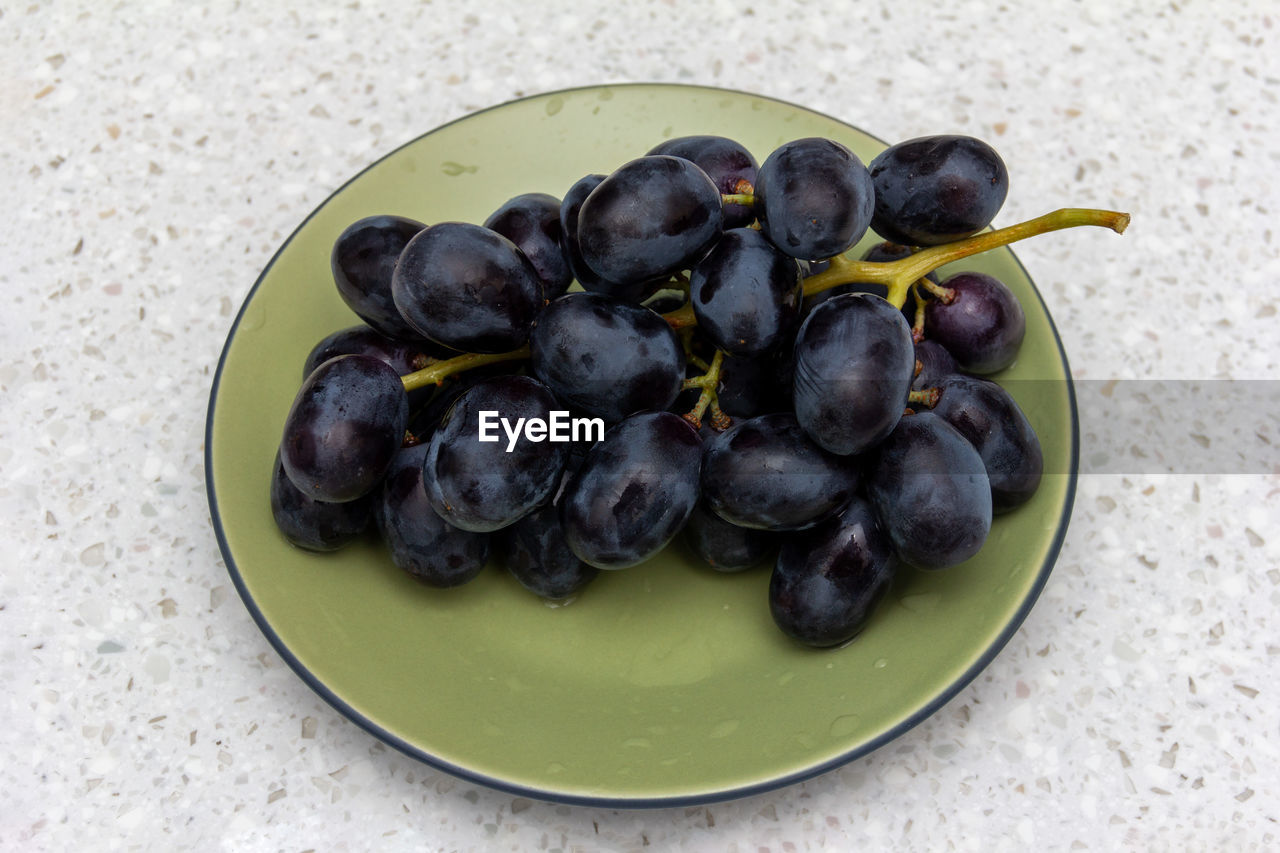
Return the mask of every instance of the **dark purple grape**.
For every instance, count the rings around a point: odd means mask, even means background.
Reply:
[[[943,345],[932,339],[925,339],[915,344],[914,349],[915,359],[922,367],[911,383],[911,390],[921,390],[938,386],[946,378],[959,371],[955,360]]]
[[[735,194],[739,193],[739,182],[744,181],[753,187],[757,177],[758,165],[755,159],[740,143],[724,137],[711,135],[697,135],[680,137],[667,140],[647,152],[647,156],[658,155],[668,155],[690,160],[706,172],[722,194]],[[724,225],[726,229],[748,226],[754,221],[755,215],[750,207],[736,203],[723,206]]]
[[[533,373],[571,407],[612,424],[637,411],[668,409],[674,402],[683,382],[685,365],[683,347],[668,323],[651,310],[597,294],[571,292],[551,302],[534,325],[530,338]]]
[[[402,449],[397,456],[378,496],[375,515],[378,528],[395,564],[416,579],[433,587],[454,587],[470,581],[484,569],[489,556],[490,542],[488,534],[464,531],[449,524],[433,510],[425,492],[423,481],[424,461],[429,448],[426,444]]]
[[[890,433],[905,409],[914,371],[914,355],[910,328],[899,310],[882,298],[866,294],[844,294],[824,302],[806,318],[797,336],[794,352],[795,364],[793,401],[797,420],[815,442],[828,451],[843,455],[858,454],[872,447]]]
[[[543,282],[545,298],[553,298],[565,292],[574,278],[563,247],[563,236],[560,216],[562,204],[560,200],[546,193],[529,193],[512,197],[484,221],[484,226],[511,240],[527,257]]]
[[[408,417],[408,398],[399,376],[387,363],[368,355],[346,355],[325,361],[304,381],[287,416],[280,449],[283,467],[292,483],[309,498],[325,502],[352,501],[372,491],[382,479],[403,440]]]
[[[888,535],[879,522],[870,504],[861,498],[855,498],[841,515],[810,530],[789,536],[783,543],[770,581],[769,604],[774,621],[785,634],[807,645],[818,647],[842,645],[860,634],[889,590],[897,563]]]
[[[468,352],[494,353],[515,350],[527,341],[529,327],[544,304],[543,286],[536,270],[514,243],[494,231],[473,224],[448,222],[429,227],[410,241],[399,258],[393,277],[393,295],[401,314],[417,331],[441,345]]]
[[[940,569],[962,562],[977,553],[989,532],[992,516],[991,490],[983,462],[976,449],[955,428],[933,412],[923,412],[903,417],[891,435],[874,450],[867,474],[868,494],[893,543],[896,553],[906,562],[920,569]]]
[[[461,395],[444,417],[429,442],[424,475],[427,496],[436,512],[453,526],[476,532],[487,532],[506,527],[550,499],[568,459],[568,444],[547,440],[532,440],[520,425],[536,420],[548,425],[552,411],[562,409],[552,393],[541,382],[527,376],[499,376],[480,381]],[[514,442],[500,423],[504,420],[519,434]]]
[[[402,377],[426,366],[434,359],[448,358],[458,354],[425,340],[408,341],[389,338],[367,325],[359,325],[337,331],[325,337],[310,352],[304,365],[303,378],[307,377],[323,362],[340,355],[359,354],[372,356],[387,363]],[[408,401],[411,411],[424,404],[431,396],[433,388],[421,388],[409,393]]]
[[[750,418],[765,414],[792,411],[792,399],[793,351],[791,346],[782,346],[776,352],[753,358],[726,357],[723,361],[717,392],[719,405],[726,414],[735,418]]]
[[[1026,416],[1007,391],[992,381],[961,375],[951,375],[938,384],[942,393],[932,411],[952,425],[975,447],[983,461],[991,486],[993,512],[1007,512],[1028,501],[1037,490],[1043,471],[1043,459],[1039,441]]]
[[[786,143],[771,153],[759,170],[755,190],[755,208],[763,234],[783,252],[800,259],[813,260],[828,258],[846,251],[859,241],[870,224],[874,200],[874,191],[869,173],[857,156],[837,141],[819,138],[807,138]]]
[[[541,597],[552,600],[564,599],[579,591],[598,576],[598,569],[581,561],[568,546],[561,523],[558,506],[546,504],[502,531],[506,550],[506,565],[509,571],[524,588]]]
[[[313,551],[334,551],[358,538],[368,527],[372,511],[372,496],[367,496],[341,503],[326,503],[313,500],[303,493],[289,480],[277,452],[270,491],[270,502],[274,520],[278,528],[288,541],[296,546]]]
[[[810,527],[838,513],[850,499],[857,485],[857,472],[852,460],[829,453],[812,442],[790,413],[774,413],[742,421],[709,441],[705,447],[702,482],[707,505],[724,520],[742,527],[767,530],[797,530]]]
[[[759,231],[742,228],[727,231],[706,256],[693,267],[690,274],[690,299],[701,333],[726,354],[738,356],[757,356],[776,348],[793,336],[798,325],[802,282],[799,266],[795,259],[778,251]]]
[[[600,285],[607,286],[582,258],[578,236],[578,220],[582,204],[590,193],[606,178],[603,174],[591,174],[580,179],[567,191],[562,201],[560,212],[560,220],[566,258],[575,279],[587,290],[591,290]],[[627,294],[628,298],[635,294]]]
[[[605,175],[593,174],[581,179],[572,186],[563,199],[560,216],[566,258],[575,278],[585,290],[637,304],[642,302],[654,293],[669,279],[665,276],[625,284],[603,280],[583,259],[578,238],[578,224],[581,207],[589,194],[605,179]]]
[[[406,322],[395,305],[392,292],[392,277],[396,262],[407,243],[427,226],[419,222],[399,216],[384,215],[364,218],[350,225],[336,240],[331,255],[331,268],[338,291],[344,301],[360,318],[383,335],[403,339],[421,339],[421,334]]]
[[[886,240],[912,246],[932,246],[964,238],[988,226],[1000,209],[1008,192],[1008,172],[999,155],[986,143],[972,137],[957,135],[939,135],[908,140],[890,147],[871,161],[870,170],[875,190],[875,211],[871,227]]]
[[[716,571],[728,573],[743,571],[761,564],[777,549],[780,539],[779,535],[768,531],[741,527],[731,524],[700,503],[690,516],[683,534],[686,542],[699,557]]]
[[[601,569],[623,569],[637,564],[657,553],[683,528],[698,501],[702,443],[689,422],[669,412],[647,412],[631,416],[613,428],[588,453],[576,475],[569,481],[560,510],[565,538],[573,552],[586,563]]]
[[[307,377],[323,362],[341,355],[360,354],[372,356],[387,363],[401,376],[422,368],[433,358],[450,357],[450,352],[424,340],[405,340],[389,338],[367,325],[358,325],[339,330],[327,336],[315,345],[308,355],[303,367],[303,379]]]
[[[925,335],[942,344],[966,373],[991,374],[1008,367],[1016,358],[1025,335],[1025,316],[1019,302],[1007,286],[994,277],[980,273],[962,273],[946,279],[941,285],[953,291],[954,299],[948,304],[937,298],[927,301],[925,317]]]
[[[665,278],[696,263],[723,233],[720,192],[704,171],[688,160],[667,156],[652,156],[629,161],[607,177],[589,195],[580,209],[577,233],[583,260],[602,279],[624,285]]]
[[[552,500],[507,528],[501,534],[505,549],[505,563],[508,570],[524,588],[546,599],[557,600],[566,598],[590,583],[599,574],[597,569],[582,562],[568,546],[560,519],[560,508],[567,485],[585,458],[584,453],[576,458],[572,456],[561,479],[559,488]]]

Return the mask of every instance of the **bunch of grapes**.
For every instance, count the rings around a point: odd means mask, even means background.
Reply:
[[[802,643],[822,647],[844,644],[864,628],[901,565],[937,571],[964,561],[981,549],[995,514],[1013,510],[1033,496],[1043,472],[1039,441],[1013,397],[988,377],[1013,363],[1026,330],[1022,310],[1008,286],[991,276],[967,272],[942,280],[933,272],[945,263],[1032,235],[1088,223],[1123,231],[1127,215],[1069,208],[1003,230],[986,231],[1008,193],[1008,170],[990,145],[950,134],[900,142],[866,165],[835,140],[808,137],[779,146],[761,164],[740,144],[717,135],[673,138],[608,175],[586,175],[558,198],[540,192],[514,196],[481,225],[375,216],[353,223],[336,241],[330,261],[340,295],[363,322],[318,342],[304,366],[304,381],[288,415],[272,480],[271,505],[277,525],[291,543],[312,550],[336,550],[375,525],[396,565],[430,586],[449,587],[468,582],[496,555],[527,590],[552,600],[572,596],[604,570],[624,570],[647,561],[683,531],[688,544],[714,571],[735,572],[773,561],[768,604],[779,628]],[[870,229],[885,240],[858,261],[845,256]]]

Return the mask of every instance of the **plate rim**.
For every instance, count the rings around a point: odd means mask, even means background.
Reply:
[[[633,81],[592,84],[529,94],[475,110],[434,127],[384,153],[330,192],[293,230],[273,254],[245,296],[227,333],[210,387],[204,435],[205,484],[211,522],[228,575],[255,623],[273,648],[301,680],[346,719],[388,746],[437,770],[498,791],[545,802],[575,806],[621,809],[649,809],[687,807],[740,799],[785,788],[827,773],[865,756],[906,733],[939,711],[990,665],[1017,632],[1037,602],[1061,551],[1073,512],[1078,480],[1080,431],[1076,395],[1068,358],[1058,328],[1033,278],[1011,248],[1003,247],[1027,280],[1046,317],[1064,372],[1071,432],[1067,481],[1059,525],[1030,588],[1010,620],[975,663],[949,684],[919,710],[885,732],[816,765],[749,784],[698,793],[650,797],[591,795],[535,788],[463,767],[427,752],[372,721],[335,694],[296,657],[263,614],[248,589],[226,538],[213,475],[213,424],[226,359],[247,310],[267,276],[294,239],[329,202],[383,161],[421,140],[459,122],[524,101],[608,89],[652,87],[722,93],[765,100],[823,117],[851,128],[887,146],[884,141],[857,126],[823,112],[776,97],[731,88],[681,83]]]

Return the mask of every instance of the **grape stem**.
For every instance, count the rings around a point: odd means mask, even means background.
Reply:
[[[515,350],[503,353],[480,354],[474,353],[463,354],[450,359],[437,361],[429,366],[400,377],[406,391],[411,391],[431,385],[439,385],[449,376],[487,364],[526,359],[530,358],[530,349],[528,345]]]
[[[891,262],[854,261],[843,255],[831,257],[829,268],[805,279],[804,296],[810,296],[841,284],[857,282],[888,285],[887,301],[901,309],[912,284],[930,272],[948,263],[1034,236],[1058,230],[1083,226],[1105,227],[1122,234],[1131,220],[1127,213],[1092,209],[1064,208],[1012,226],[978,234],[956,242],[927,248],[907,257]]]
[[[729,418],[719,407],[716,392],[724,359],[724,351],[717,350],[705,373],[701,376],[684,380],[681,390],[700,389],[700,394],[697,402],[692,410],[683,416],[696,429],[700,429],[704,413],[710,412],[711,426],[718,431],[722,431],[730,426],[731,422]]]

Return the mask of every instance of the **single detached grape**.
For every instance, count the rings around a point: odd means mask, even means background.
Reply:
[[[740,143],[724,137],[712,135],[696,135],[679,137],[667,140],[653,148],[646,154],[675,156],[694,162],[710,177],[722,194],[736,194],[742,191],[738,188],[742,181],[754,187],[757,178],[758,165],[755,159]],[[724,225],[726,229],[744,227],[752,223],[756,217],[751,208],[745,205],[735,203],[723,206]]]
[[[779,251],[758,231],[742,228],[727,231],[706,256],[693,267],[690,274],[690,299],[701,333],[726,354],[738,356],[757,356],[775,349],[792,338],[799,325],[799,306],[802,294],[802,280],[797,260]]]
[[[465,531],[448,524],[431,507],[423,486],[424,459],[429,448],[424,444],[402,449],[398,454],[377,497],[375,516],[378,528],[395,564],[417,580],[434,587],[454,587],[467,582],[480,573],[488,560],[490,545],[489,535]]]
[[[368,355],[346,355],[325,361],[304,381],[287,416],[280,448],[282,465],[291,482],[311,499],[329,503],[354,500],[374,490],[385,474],[403,440],[408,417],[408,401],[404,386],[395,370],[381,360]]]
[[[1008,192],[1008,172],[1001,158],[988,144],[972,137],[956,135],[941,135],[912,139],[892,146],[873,159],[869,167],[875,190],[875,212],[871,227],[885,239],[912,246],[931,246],[965,238],[988,226],[1000,209]]]
[[[544,304],[543,286],[536,270],[514,243],[490,229],[467,223],[445,222],[426,229],[407,244],[395,268],[392,288],[396,306],[404,317],[419,333],[442,345],[467,352],[496,353],[515,349],[526,343],[529,327]]]
[[[848,148],[830,139],[807,138],[786,143],[771,153],[759,169],[755,190],[755,208],[763,234],[787,255],[806,260],[824,259],[847,251],[864,235],[870,223],[875,199],[871,178],[865,166]]]
[[[899,310],[882,298],[866,294],[845,294],[823,302],[805,320],[796,338],[793,400],[797,421],[814,441],[829,452],[845,455],[858,454],[876,445],[890,433],[905,409],[914,371],[914,355],[910,328]]]
[[[586,455],[581,467],[567,485],[560,512],[564,535],[572,551],[585,562],[602,570],[623,569],[637,564],[657,553],[683,528],[698,501],[702,444],[690,423],[669,412],[638,413],[615,426]]]
[[[980,273],[962,273],[946,279],[941,285],[954,293],[954,299],[948,303],[936,298],[927,301],[925,317],[925,334],[946,347],[963,371],[978,374],[994,373],[1011,365],[1016,358],[1025,335],[1025,316],[1018,300],[1004,283],[991,276]]]
[[[722,519],[704,504],[700,503],[690,516],[684,531],[684,539],[693,551],[712,568],[720,572],[729,573],[742,571],[761,564],[777,549],[780,539],[779,535],[767,531],[736,526]]]
[[[535,509],[550,498],[568,459],[566,443],[529,440],[523,431],[513,444],[500,423],[503,418],[510,424],[536,419],[549,423],[551,411],[561,408],[552,393],[541,382],[527,376],[499,376],[479,381],[459,397],[432,436],[425,462],[424,482],[430,504],[443,519],[464,530],[486,532],[502,529]],[[496,440],[482,440],[482,417],[493,426],[484,432]]]
[[[1037,490],[1043,471],[1043,459],[1039,440],[1022,410],[1004,388],[992,381],[961,375],[952,375],[940,382],[941,396],[932,411],[952,425],[975,447],[983,461],[990,483],[994,513],[1006,512],[1026,502]]]
[[[327,503],[314,500],[303,493],[287,478],[278,452],[273,465],[273,474],[270,492],[270,504],[277,527],[289,542],[296,546],[313,551],[334,551],[358,538],[368,527],[372,513],[372,496],[367,496],[341,503]]]
[[[667,156],[642,157],[623,165],[598,185],[582,204],[578,224],[578,238],[583,260],[601,278],[621,285],[663,278],[688,267],[700,259],[722,234],[723,222],[720,192],[707,174],[687,159]]]
[[[785,634],[807,645],[818,647],[836,646],[851,640],[863,631],[878,606],[888,593],[897,563],[889,537],[866,500],[856,497],[841,515],[810,530],[789,536],[783,543],[770,581],[769,604],[774,621]]]
[[[563,235],[560,217],[562,201],[546,193],[529,193],[513,197],[487,218],[483,225],[509,239],[521,250],[531,263],[542,281],[546,298],[553,298],[565,292],[574,278],[563,247]]]
[[[940,569],[962,562],[977,553],[988,535],[992,517],[991,489],[983,462],[976,449],[955,428],[931,411],[903,417],[891,435],[875,449],[867,474],[867,492],[890,536],[897,554],[906,562],[920,569]]]
[[[740,422],[706,443],[702,481],[706,504],[723,519],[738,526],[766,530],[797,530],[810,527],[838,513],[851,498],[857,485],[857,471],[851,459],[831,454],[812,442],[790,413],[774,413]]]
[[[422,223],[399,216],[383,215],[364,218],[350,225],[336,240],[331,255],[331,269],[339,293],[348,306],[370,326],[388,337],[403,339],[421,339],[421,334],[404,320],[394,302],[392,291],[392,277],[396,262],[407,243],[426,227]]]
[[[597,294],[571,292],[549,303],[535,324],[530,339],[533,373],[574,409],[612,424],[637,411],[668,409],[678,395],[684,378],[685,360],[682,346],[667,321],[651,310]]]

